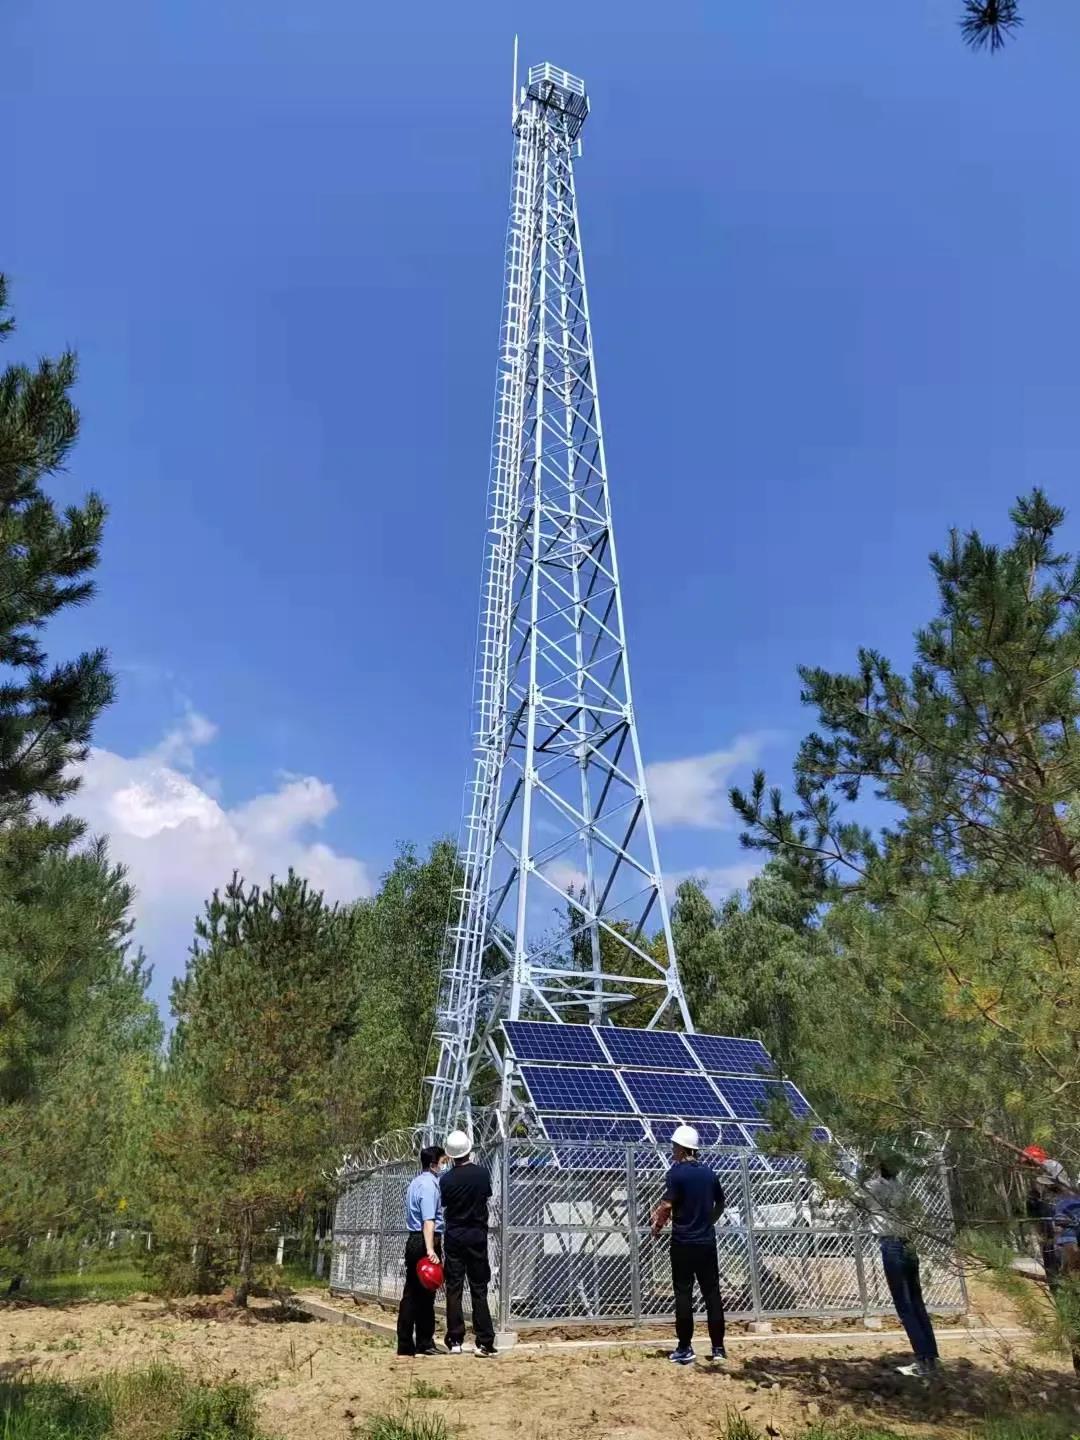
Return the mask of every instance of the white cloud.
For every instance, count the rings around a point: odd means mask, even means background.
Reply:
[[[727,866],[703,867],[665,875],[665,890],[670,904],[674,901],[676,888],[685,880],[695,880],[714,905],[719,905],[737,890],[745,890],[751,880],[761,873],[765,862],[748,861]]]
[[[737,737],[730,749],[651,764],[646,767],[646,780],[654,822],[659,826],[679,826],[701,828],[728,828],[733,817],[725,795],[732,776],[739,767],[751,764],[757,759],[766,737],[758,734]]]
[[[71,808],[87,822],[90,833],[108,836],[112,858],[126,866],[136,891],[136,939],[143,943],[156,972],[155,989],[163,999],[168,979],[182,971],[195,917],[212,890],[225,887],[236,869],[250,882],[266,883],[271,875],[284,876],[291,866],[334,901],[345,901],[373,893],[371,874],[361,860],[340,853],[311,835],[339,804],[332,785],[313,776],[282,775],[275,787],[230,808],[221,803],[216,782],[192,777],[196,749],[212,740],[218,731],[211,722],[191,708],[152,750],[130,758],[96,747],[83,766],[82,785]]]
[[[151,757],[166,765],[172,764],[189,769],[194,766],[194,752],[196,747],[207,744],[217,736],[218,726],[187,704],[181,722],[168,732],[150,753]]]
[[[557,859],[544,864],[539,867],[546,879],[560,891],[564,893],[568,890],[581,891],[586,885],[587,878],[585,872],[567,861]]]

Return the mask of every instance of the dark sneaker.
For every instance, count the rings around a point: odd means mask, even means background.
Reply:
[[[416,1351],[417,1356],[426,1357],[436,1356],[440,1353],[435,1345],[431,1344],[432,1345],[421,1348]]]
[[[696,1357],[692,1346],[679,1347],[669,1354],[669,1358],[671,1362],[681,1365],[687,1365],[693,1363]]]
[[[710,1355],[711,1360],[718,1363],[725,1363],[727,1360],[726,1349],[722,1346],[713,1346]]]
[[[398,1358],[414,1358],[416,1352],[398,1349],[396,1353]]]
[[[495,1346],[485,1344],[477,1343],[474,1350],[476,1356],[484,1358],[494,1357],[497,1353]]]

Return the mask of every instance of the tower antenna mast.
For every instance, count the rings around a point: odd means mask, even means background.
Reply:
[[[473,776],[467,794],[458,888],[445,944],[436,1023],[437,1065],[428,1082],[428,1127],[435,1133],[469,1120],[474,1075],[489,1064],[501,1075],[503,1108],[509,1103],[512,1064],[497,1049],[497,1027],[502,1019],[527,1018],[602,1024],[620,1015],[638,1026],[692,1029],[676,961],[632,697],[575,179],[588,103],[584,81],[549,63],[531,67],[519,92],[515,36],[512,175],[489,488],[488,527],[478,633]]]

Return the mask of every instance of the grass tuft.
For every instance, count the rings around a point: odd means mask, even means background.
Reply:
[[[424,1378],[419,1378],[414,1381],[410,1394],[413,1398],[424,1399],[440,1399],[445,1397],[447,1393],[445,1389],[432,1383]]]
[[[407,1412],[399,1415],[381,1414],[369,1419],[359,1433],[366,1440],[450,1440],[450,1433],[444,1420],[437,1416],[411,1416]]]
[[[139,1371],[119,1372],[81,1386],[45,1380],[26,1379],[0,1383],[0,1440],[261,1440],[253,1396],[247,1387],[230,1383],[211,1385],[193,1382],[180,1371],[167,1366],[153,1366]]]
[[[101,1440],[108,1434],[111,1418],[107,1404],[98,1396],[81,1392],[63,1383],[28,1379],[16,1379],[0,1383],[0,1440]]]

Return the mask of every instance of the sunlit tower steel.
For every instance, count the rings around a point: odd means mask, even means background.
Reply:
[[[504,1106],[511,1081],[497,1044],[497,1022],[510,1017],[601,1023],[630,1003],[637,1025],[692,1029],[676,963],[633,705],[573,166],[589,108],[583,81],[548,63],[530,68],[526,86],[514,85],[512,181],[489,491],[489,517],[477,644],[474,774],[467,791],[461,858],[463,876],[446,939],[436,1024],[437,1066],[429,1081],[428,1127],[438,1134],[470,1115],[470,1087],[479,1065],[490,1062],[502,1076]]]

